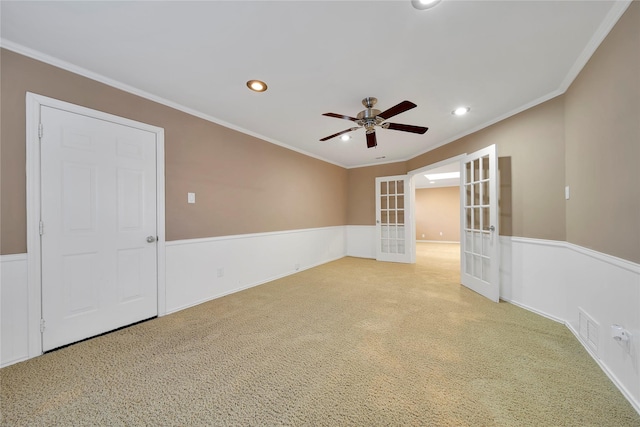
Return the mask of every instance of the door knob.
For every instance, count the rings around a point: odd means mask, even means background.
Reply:
[[[156,237],[154,236],[148,236],[146,239],[146,240],[148,243],[152,243],[156,241]]]

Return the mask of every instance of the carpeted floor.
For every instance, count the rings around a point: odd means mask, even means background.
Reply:
[[[183,311],[108,334],[0,370],[1,425],[14,426],[160,426],[520,426],[640,426],[640,417],[585,351],[566,327],[506,303],[493,303],[459,285],[457,245],[421,243],[417,265],[391,264],[349,257]]]

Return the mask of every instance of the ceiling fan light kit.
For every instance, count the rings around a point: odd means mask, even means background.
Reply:
[[[359,126],[365,128],[367,147],[372,148],[377,146],[377,140],[374,127],[378,126],[387,129],[407,132],[420,134],[424,134],[429,128],[425,127],[385,122],[387,119],[418,106],[410,101],[404,101],[382,112],[380,110],[373,108],[377,101],[376,97],[367,97],[362,100],[362,104],[366,109],[360,112],[354,117],[333,113],[324,113],[325,116],[348,120],[355,122]],[[360,129],[357,127],[353,127],[321,139],[319,141],[325,141],[333,138]]]

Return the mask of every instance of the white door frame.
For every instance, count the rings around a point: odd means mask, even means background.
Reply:
[[[428,171],[432,169],[438,168],[442,166],[448,165],[458,162],[461,168],[463,167],[462,161],[466,158],[467,154],[465,153],[460,155],[441,161],[416,169],[408,172],[408,174],[411,178],[413,182],[415,176],[419,174],[423,174]],[[413,240],[412,248],[413,252],[413,257],[415,260],[416,254],[416,245],[415,232],[412,240]],[[415,210],[415,203],[413,207],[414,212],[412,213],[413,223],[413,227],[415,231],[415,223],[416,219]],[[462,221],[460,224],[461,232],[462,230]],[[460,199],[460,203],[462,203],[462,199]],[[415,184],[414,186],[414,193],[415,191]]]
[[[42,310],[41,291],[41,246],[39,228],[41,213],[41,189],[39,137],[40,108],[46,106],[111,122],[144,130],[156,134],[156,183],[157,250],[158,316],[166,315],[165,249],[164,144],[164,129],[47,97],[27,92],[26,97],[26,194],[27,218],[28,320],[28,358],[42,355],[42,345],[40,323]]]

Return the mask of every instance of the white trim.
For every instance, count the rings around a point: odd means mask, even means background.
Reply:
[[[566,325],[568,324],[565,320],[558,317],[537,309],[530,306],[513,300],[507,299],[500,297],[500,300],[505,302],[516,306],[536,314],[561,324]]]
[[[540,239],[511,236],[510,241],[538,245],[557,247],[563,247],[579,253],[585,255],[589,256],[595,259],[612,265],[629,271],[633,273],[640,274],[640,264],[587,248],[565,241],[560,241]]]
[[[200,239],[183,240],[167,245],[167,312],[173,312],[280,278],[319,265],[345,257],[347,233],[344,226],[332,227],[282,231]]]
[[[0,368],[14,364],[28,359],[28,331],[29,325],[27,307],[28,293],[27,282],[27,253],[0,255],[0,330]]]
[[[164,129],[91,109],[33,93],[26,92],[26,154],[27,233],[28,292],[29,340],[29,357],[34,357],[42,354],[42,345],[40,329],[40,321],[42,309],[41,292],[41,245],[38,226],[41,216],[40,161],[38,128],[41,107],[46,106],[148,131],[156,134],[156,143],[157,199],[156,204],[157,232],[158,239],[157,243],[158,310],[158,316],[166,314],[165,252],[164,254],[165,236],[164,162]]]
[[[616,0],[613,6],[576,60],[561,83],[557,91],[561,94],[565,92],[570,86],[600,45],[604,40],[631,3],[633,0]]]
[[[568,322],[563,322],[564,324],[582,345],[584,348],[601,369],[619,390],[636,411],[640,414],[640,403],[634,399],[633,395],[624,384],[617,377],[582,338],[577,330]]]
[[[199,238],[175,240],[166,242],[166,246],[191,245],[201,243],[209,243],[239,239],[248,239],[258,237],[273,236],[278,235],[299,233],[335,229],[342,229],[346,226],[330,226],[326,227],[320,227],[304,229],[295,229],[278,231],[255,233],[219,236],[213,237]]]
[[[415,175],[420,174],[439,167],[449,165],[457,162],[462,168],[462,162],[466,157],[468,153],[464,153],[432,164],[431,164],[415,169],[406,173],[409,175]]]
[[[4,48],[33,59],[52,65],[56,67],[90,79],[143,98],[222,126],[263,140],[273,144],[302,154],[341,167],[346,168],[346,166],[336,162],[281,142],[209,115],[147,92],[94,72],[24,46],[6,39],[0,39],[0,46]]]
[[[273,281],[298,273],[302,271],[335,261],[344,257],[342,254],[340,256],[321,261],[314,264],[302,267],[295,271],[291,271],[256,281],[242,286],[206,297],[181,306],[171,308],[166,314],[174,313],[216,299],[264,284]],[[203,242],[195,242],[199,244]]]
[[[20,253],[18,254],[12,254],[0,255],[0,263],[6,262],[25,261],[27,260],[27,254],[25,253]]]

